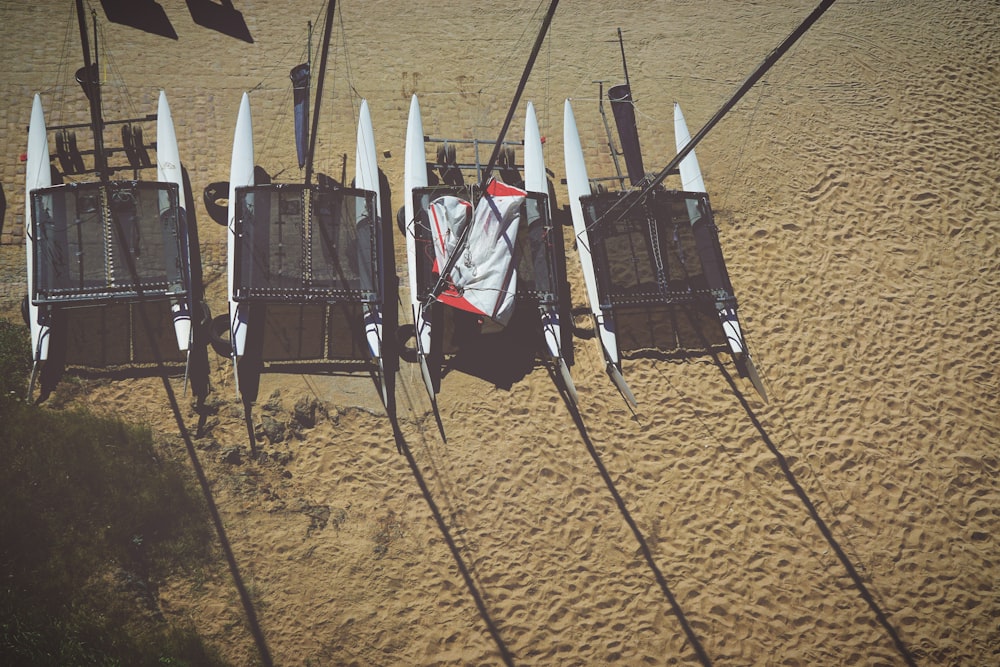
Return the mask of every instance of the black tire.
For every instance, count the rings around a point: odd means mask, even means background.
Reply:
[[[232,346],[231,342],[227,336],[230,330],[230,318],[228,314],[223,314],[211,319],[208,329],[210,344],[215,352],[220,356],[229,359],[232,355]]]
[[[396,219],[397,225],[401,234],[405,237],[405,207],[400,207],[396,215]]]
[[[199,301],[197,304],[198,311],[200,315],[198,324],[202,329],[207,330],[211,328],[212,317],[210,308],[207,302],[203,301]]]
[[[413,324],[404,324],[397,327],[395,335],[398,357],[409,363],[417,363],[417,354],[415,337],[416,333],[415,328]],[[406,344],[411,338],[414,339],[414,346],[410,347]]]
[[[203,201],[210,218],[218,224],[224,226],[228,224],[228,206],[221,203],[223,201],[228,201],[229,182],[214,182],[206,186],[203,192]]]

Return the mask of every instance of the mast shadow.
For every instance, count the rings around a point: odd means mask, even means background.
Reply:
[[[274,663],[261,627],[252,601],[241,574],[221,517],[213,497],[210,483],[201,465],[189,430],[185,424],[177,397],[170,383],[166,369],[166,362],[153,343],[155,338],[152,322],[145,308],[138,309],[140,323],[149,341],[155,365],[161,370],[160,377],[178,429],[205,499],[217,535],[244,610],[249,628],[259,651],[261,664],[265,667],[273,667]],[[129,267],[134,279],[138,282],[134,263],[130,261]],[[202,414],[199,424],[199,431],[203,423],[204,414]]]
[[[459,548],[453,537],[443,514],[432,496],[430,489],[411,450],[401,431],[394,409],[388,411],[397,450],[404,455],[425,500],[453,557],[481,617],[486,625],[487,629],[497,646],[504,664],[510,666],[514,665],[514,658],[504,641],[496,624],[491,617],[481,593],[471,572],[463,559]]]
[[[2,235],[3,230],[5,221],[5,217],[7,205],[6,197],[2,183],[0,183],[0,235]]]
[[[564,394],[563,398],[584,443],[614,501],[640,547],[641,552],[661,591],[668,602],[686,637],[702,665],[710,666],[712,663],[701,642],[691,626],[684,612],[670,588],[662,572],[656,563],[646,539],[631,514],[615,485],[596,448],[591,440],[587,429],[577,408]]]
[[[262,665],[266,667],[273,667],[274,663],[256,613],[253,602],[245,585],[223,523],[212,494],[211,487],[198,458],[194,445],[189,433],[185,428],[181,433],[186,449],[211,515],[212,521],[225,556],[232,577],[245,613],[250,630],[259,651]]]
[[[867,604],[888,635],[906,664],[915,667],[916,663],[915,658],[864,582],[856,568],[839,543],[789,466],[788,462],[768,433],[738,386],[735,380],[717,354],[713,354],[713,359],[746,413],[767,448],[774,457],[789,484],[839,560],[862,598]]]
[[[696,312],[687,311],[689,329],[700,343],[706,354],[710,355],[763,441],[765,445],[774,457],[789,484],[839,560],[862,597],[887,633],[906,664],[912,666],[916,665],[914,657],[864,582],[861,576],[819,513],[815,505],[797,479],[784,456],[767,432],[733,377],[720,357],[720,353],[706,334],[704,320],[699,319]]]

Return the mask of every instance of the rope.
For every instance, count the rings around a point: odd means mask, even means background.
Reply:
[[[67,77],[65,69],[69,62],[74,62],[77,58],[70,59],[68,55],[70,46],[71,35],[75,24],[75,10],[71,4],[67,3],[71,19],[66,22],[66,29],[64,36],[62,47],[62,51],[58,62],[57,69],[56,81],[65,81]],[[58,85],[46,90],[49,92],[59,88],[64,88],[69,87],[64,85]],[[53,118],[56,111],[62,112],[64,107],[60,106],[56,109],[53,109]]]

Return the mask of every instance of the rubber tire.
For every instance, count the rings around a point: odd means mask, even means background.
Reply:
[[[396,218],[397,225],[401,234],[405,237],[405,207],[402,207],[397,211]]]
[[[217,316],[212,319],[208,328],[209,338],[210,343],[214,351],[220,356],[227,358],[231,358],[232,354],[232,345],[229,339],[223,337],[223,333],[229,332],[230,328],[230,317],[228,313]]]
[[[217,203],[219,199],[228,198],[229,182],[213,182],[204,188],[203,195],[203,203],[211,219],[218,224],[223,226],[227,225],[228,207]]]

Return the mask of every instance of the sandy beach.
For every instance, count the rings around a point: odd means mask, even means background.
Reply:
[[[771,401],[764,403],[726,355],[626,356],[622,369],[640,404],[634,416],[604,373],[604,361],[594,339],[574,339],[578,415],[570,410],[541,362],[507,387],[456,368],[445,375],[438,398],[443,440],[415,364],[402,362],[397,387],[401,449],[369,376],[263,375],[257,417],[297,428],[259,442],[265,459],[251,462],[229,362],[210,352],[213,412],[196,451],[224,526],[216,577],[163,581],[156,600],[164,617],[189,620],[231,664],[320,665],[987,665],[1000,663],[1000,304],[1000,4],[967,0],[952,3],[839,0],[697,148],[740,314]],[[567,205],[562,138],[563,100],[571,98],[591,173],[613,173],[595,81],[623,82],[617,28],[622,32],[647,170],[657,171],[674,156],[673,101],[679,102],[694,133],[815,6],[799,0],[672,2],[565,0],[558,7],[510,132],[522,136],[525,102],[535,104],[560,207]],[[101,3],[92,3],[101,25],[107,115],[155,113],[159,90],[169,95],[182,159],[193,183],[209,305],[225,313],[225,229],[208,218],[200,193],[211,182],[227,180],[239,97],[250,90],[258,163],[279,179],[301,179],[294,153],[290,69],[305,59],[308,21],[318,44],[323,6],[318,0],[206,2],[159,0],[176,40],[109,21]],[[342,1],[338,6],[317,146],[317,171],[352,174],[358,107],[367,98],[395,212],[402,204],[404,143],[410,97],[418,94],[427,135],[457,138],[496,138],[548,3]],[[24,149],[33,93],[41,93],[49,124],[87,121],[86,103],[72,76],[81,59],[74,3],[0,1],[0,38],[8,53],[0,81],[0,176],[7,202],[0,247],[0,316],[19,321],[24,277]],[[164,455],[190,464],[159,377],[64,380],[50,409],[77,404],[151,425]],[[199,23],[192,8],[205,4],[240,15],[252,42]],[[582,271],[567,231],[567,264],[574,308],[587,311]],[[305,399],[319,406],[315,426],[297,423],[294,408]],[[394,238],[402,291],[406,291],[404,238]],[[248,610],[224,558],[222,540],[233,555]],[[198,418],[185,402],[188,427]]]

